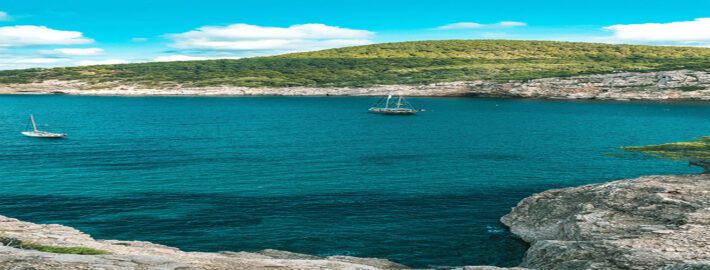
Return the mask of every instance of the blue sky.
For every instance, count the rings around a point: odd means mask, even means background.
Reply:
[[[85,0],[58,1],[42,0],[7,0],[0,4],[0,69],[135,62],[244,57],[384,42],[438,39],[529,39],[641,44],[699,46],[710,46],[710,18],[710,0],[647,1],[609,0],[587,1],[453,1],[449,0],[427,1],[412,0],[408,1],[321,1],[235,1],[213,0],[192,1],[142,0],[105,1]]]

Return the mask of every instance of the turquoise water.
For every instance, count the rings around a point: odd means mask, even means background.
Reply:
[[[0,214],[35,222],[64,224],[78,228],[98,238],[144,240],[199,251],[279,249],[319,255],[345,255],[386,258],[415,267],[490,264],[506,266],[518,264],[527,246],[509,234],[497,220],[522,198],[543,190],[651,174],[690,173],[698,171],[681,162],[663,161],[633,155],[620,157],[606,154],[619,146],[670,142],[710,134],[708,103],[656,103],[586,102],[447,98],[412,98],[411,103],[428,111],[409,117],[373,115],[366,112],[374,98],[177,98],[148,97],[144,98],[51,96],[0,96]],[[44,140],[20,136],[28,114],[34,112],[42,130],[69,133],[66,140]]]

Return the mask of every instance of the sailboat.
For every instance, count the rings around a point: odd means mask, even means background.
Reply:
[[[29,121],[31,122],[33,130],[31,131],[26,131],[20,132],[25,136],[31,137],[46,138],[62,138],[66,136],[66,134],[48,132],[44,131],[39,131],[37,128],[34,118],[32,114],[30,114]],[[28,125],[29,127],[29,122]]]
[[[417,113],[417,112],[410,103],[405,100],[401,95],[396,98],[396,103],[391,104],[393,99],[392,95],[388,95],[386,98],[382,98],[370,108],[368,111],[372,113],[384,114],[395,115],[413,115]]]

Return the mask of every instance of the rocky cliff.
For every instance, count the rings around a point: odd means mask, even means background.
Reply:
[[[511,213],[502,218],[502,222],[510,227],[511,231],[531,244],[521,266],[536,269],[570,270],[577,269],[655,269],[663,270],[698,269],[710,269],[710,175],[692,175],[688,176],[653,176],[543,192],[525,199],[514,208]]]
[[[412,96],[467,96],[578,99],[645,100],[687,99],[692,100],[710,100],[710,71],[679,70],[639,73],[630,72],[555,78],[536,79],[525,81],[507,81],[503,82],[483,81],[450,82],[425,85],[385,85],[357,88],[314,88],[310,87],[262,88],[235,87],[231,86],[194,88],[177,86],[172,88],[150,89],[135,85],[126,85],[110,82],[94,84],[78,81],[60,81],[52,80],[28,84],[0,84],[0,94],[50,94],[55,93],[81,95],[130,95],[134,96],[153,95],[182,95],[227,96],[279,95],[288,96],[324,96],[328,95],[347,96],[375,96],[393,94]]]
[[[618,99],[655,100],[678,99],[692,99],[705,100],[710,99],[710,71],[697,71],[681,70],[644,73],[619,73],[596,75],[579,76],[563,78],[549,78],[524,81],[516,81],[503,83],[483,82],[475,82],[471,84],[469,94],[483,96],[506,97],[554,98],[567,99]]]
[[[95,269],[111,270],[124,269],[154,269],[159,270],[220,269],[360,269],[364,270],[387,269],[403,269],[407,267],[386,260],[357,258],[345,256],[333,256],[325,258],[274,250],[266,250],[254,253],[238,252],[209,253],[203,252],[185,252],[178,249],[146,242],[134,241],[96,240],[78,230],[60,225],[40,225],[0,216],[0,241],[6,245],[0,245],[0,269],[5,270]],[[89,248],[107,252],[103,255],[83,255],[51,253],[19,248],[12,242],[19,242],[56,247],[78,247]]]

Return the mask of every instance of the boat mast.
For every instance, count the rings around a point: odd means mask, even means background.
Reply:
[[[402,104],[401,102],[402,100],[402,96],[399,96],[397,103],[397,109],[401,109],[400,108]]]
[[[393,95],[388,95],[385,106],[385,109],[388,109],[388,106],[390,102],[390,100],[392,96]]]
[[[35,132],[39,131],[38,130],[36,126],[36,124],[34,118],[32,114],[30,114],[30,118],[34,131]]]

